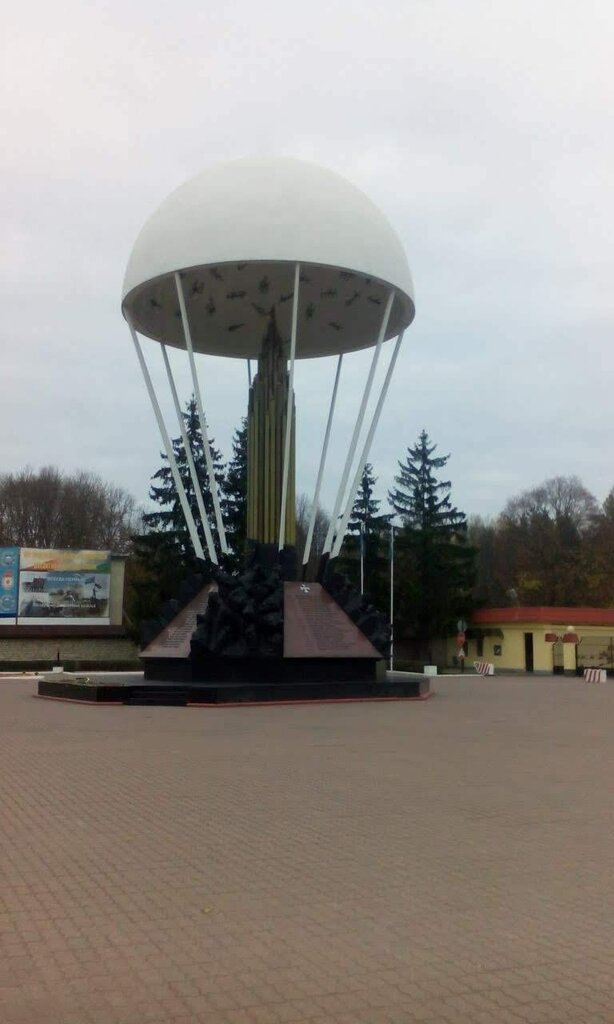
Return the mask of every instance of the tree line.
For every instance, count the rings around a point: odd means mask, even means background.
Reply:
[[[614,605],[614,487],[601,506],[576,476],[555,477],[508,500],[500,515],[491,519],[469,518],[452,503],[452,482],[444,477],[450,455],[440,455],[424,429],[401,460],[385,505],[377,494],[377,478],[371,463],[364,470],[337,565],[384,610],[389,607],[391,542],[394,529],[395,573],[395,639],[412,657],[429,657],[433,638],[455,631],[457,619],[468,619],[475,607],[519,605]],[[126,613],[136,632],[140,620],[156,616],[160,604],[176,594],[187,574],[196,571],[207,573],[212,567],[196,561],[167,458],[162,454],[162,464],[152,476],[148,511],[141,511],[128,493],[85,471],[64,475],[53,466],[0,476],[0,544],[4,546],[107,548],[128,554]],[[247,425],[244,419],[234,434],[228,463],[212,440],[212,460],[230,552],[220,560],[227,571],[237,572],[244,562],[246,539],[247,463]],[[213,502],[196,405],[192,397],[183,415],[207,515],[214,522]],[[172,441],[178,468],[206,551],[195,493],[182,438]],[[318,508],[307,579],[315,578],[329,523],[327,512]],[[309,499],[300,494],[297,501],[297,549],[301,561],[311,510]]]
[[[531,606],[584,606],[606,607],[614,605],[614,487],[601,506],[576,475],[555,477],[510,499],[499,516],[491,521],[475,516],[469,521],[468,536],[477,553],[475,597],[480,603],[490,606],[526,605]]]
[[[139,515],[134,498],[124,489],[105,482],[98,475],[85,471],[66,474],[51,465],[36,471],[28,467],[18,472],[0,475],[0,546],[14,546],[40,548],[64,548],[111,549],[116,552],[129,553],[133,535],[138,523]]]
[[[371,463],[365,467],[337,565],[383,610],[388,609],[390,572],[389,553],[391,526],[395,518],[397,581],[395,586],[397,639],[419,655],[427,654],[433,638],[446,631],[455,617],[468,615],[473,607],[472,593],[476,552],[468,542],[466,516],[451,504],[451,483],[436,476],[450,456],[436,456],[436,448],[423,430],[415,446],[409,447],[389,496],[389,510],[381,511],[382,501],[375,497],[376,479]],[[130,570],[130,613],[136,621],[153,616],[160,603],[176,593],[185,575],[193,571],[207,572],[207,564],[197,563],[168,460],[162,455],[162,465],[154,474],[148,498],[155,507],[143,515],[144,530],[135,538]],[[227,571],[239,571],[245,557],[246,533],[247,427],[245,419],[233,436],[231,458],[226,466],[214,440],[211,444],[212,461],[230,552],[219,559]],[[193,397],[184,412],[186,433],[193,455],[197,477],[210,523],[214,517],[213,501],[196,406]],[[195,492],[182,437],[172,440],[176,462],[204,547],[205,539],[199,517]],[[305,578],[315,578],[330,521],[325,509],[317,509],[314,536]],[[304,494],[297,499],[297,552],[301,562],[311,511],[310,501]]]

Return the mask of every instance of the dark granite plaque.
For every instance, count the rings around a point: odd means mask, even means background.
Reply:
[[[319,583],[284,582],[284,658],[382,658],[377,650]]]
[[[215,585],[207,584],[177,615],[141,653],[140,658],[188,659],[190,655],[190,642],[192,634],[196,627],[197,615],[204,613],[210,593]]]

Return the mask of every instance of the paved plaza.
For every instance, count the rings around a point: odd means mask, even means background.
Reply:
[[[410,1024],[611,1024],[614,1020],[614,820],[612,796],[614,683],[589,686],[576,678],[462,678],[436,679],[431,701],[210,709],[84,706],[33,699],[33,679],[0,680],[1,778],[0,861],[0,1021],[4,1024]]]

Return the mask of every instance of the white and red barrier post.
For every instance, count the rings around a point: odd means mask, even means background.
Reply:
[[[607,677],[606,669],[600,668],[585,668],[583,673],[584,677],[584,682],[589,683],[606,683]]]

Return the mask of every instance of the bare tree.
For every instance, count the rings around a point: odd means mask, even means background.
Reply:
[[[551,478],[534,488],[526,491],[508,501],[502,513],[503,518],[517,525],[527,518],[534,516],[543,516],[558,525],[567,524],[582,533],[588,530],[599,510],[596,500],[576,475],[565,477],[560,476]]]
[[[327,534],[329,523],[329,517],[324,510],[318,508],[315,519],[314,530],[306,575],[310,580],[315,577]],[[303,493],[297,496],[296,509],[297,552],[300,566],[301,566],[312,508],[311,500]]]
[[[107,483],[93,473],[79,471],[71,475],[64,475],[57,468],[48,466],[36,471],[28,467],[18,473],[0,475],[0,544],[44,548],[92,548],[109,549],[119,552],[126,551],[137,517],[134,499],[123,489]]]
[[[483,563],[488,562],[489,584],[483,595],[488,601],[517,601],[530,605],[576,605],[585,602],[590,589],[590,570],[586,555],[588,542],[594,533],[599,510],[596,500],[576,476],[550,478],[541,484],[510,499],[496,523],[480,540],[483,546],[481,557]]]

